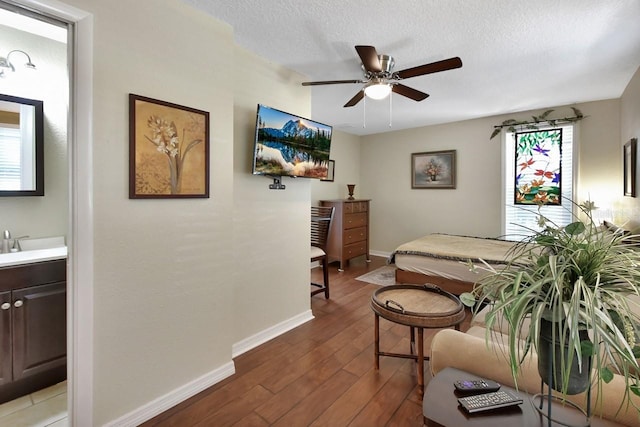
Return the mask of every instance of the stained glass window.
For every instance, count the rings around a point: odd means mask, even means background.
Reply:
[[[520,132],[516,133],[515,168],[515,186],[514,203],[521,205],[561,205],[561,166],[562,144],[562,128],[537,131]]]

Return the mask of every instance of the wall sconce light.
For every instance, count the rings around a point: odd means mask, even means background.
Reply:
[[[36,68],[35,64],[33,64],[29,55],[25,52],[21,50],[13,50],[8,53],[6,57],[0,57],[0,77],[5,77],[5,69],[9,69],[13,72],[15,72],[15,67],[10,60],[11,56],[16,53],[20,53],[26,56],[28,62],[25,63],[24,67],[35,70]]]

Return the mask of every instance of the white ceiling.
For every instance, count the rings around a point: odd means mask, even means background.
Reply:
[[[312,87],[312,118],[349,133],[363,135],[527,110],[619,97],[640,64],[640,0],[375,0],[233,0],[183,0],[232,25],[237,44],[266,59],[308,76],[308,80],[361,79],[363,75],[354,45],[373,45],[379,54],[393,55],[398,70],[458,56],[462,59],[463,68],[403,80],[403,84],[430,94],[426,100],[418,102],[393,94],[392,99],[391,128],[389,101],[367,100],[365,113],[363,101],[350,109],[342,106],[362,88],[358,83]]]

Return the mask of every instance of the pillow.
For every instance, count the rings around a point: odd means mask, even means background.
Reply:
[[[603,227],[604,225],[605,229],[613,233],[620,233],[624,235],[632,234],[631,233],[631,232],[620,227],[608,221],[604,220],[603,223]]]

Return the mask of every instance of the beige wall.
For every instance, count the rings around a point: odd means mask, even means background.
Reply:
[[[621,98],[621,134],[619,140],[619,155],[622,159],[622,146],[632,138],[640,138],[640,68],[639,68],[626,88]],[[623,215],[620,220],[628,220],[628,227],[637,230],[640,226],[640,165],[640,155],[637,155],[636,174],[636,192],[638,196],[635,198],[626,197],[622,198],[620,204]],[[622,165],[619,169],[622,170]]]
[[[525,119],[541,112],[535,111],[485,118],[367,136],[361,138],[359,189],[361,197],[372,199],[371,208],[371,250],[383,254],[388,254],[399,244],[432,232],[438,232],[489,237],[499,236],[501,232],[501,198],[498,189],[501,185],[501,138],[488,139],[494,126],[509,118]],[[586,117],[579,125],[580,178],[577,184],[579,201],[585,200],[589,195],[600,206],[613,206],[615,202],[608,194],[620,194],[621,181],[619,135],[619,100],[607,100],[576,105]],[[454,149],[457,153],[457,189],[411,189],[411,153]],[[554,118],[574,115],[569,107],[550,107],[555,110]]]
[[[311,317],[309,294],[309,237],[310,179],[283,178],[282,183],[286,186],[286,190],[271,190],[267,187],[274,182],[272,178],[251,174],[256,113],[258,103],[306,117],[310,117],[310,91],[300,85],[303,77],[259,58],[243,49],[237,47],[234,52],[234,101],[233,218],[234,239],[233,246],[229,248],[234,255],[233,270],[234,312],[231,320],[234,330],[234,339],[236,343],[308,311],[307,315]]]
[[[67,46],[63,43],[40,37],[8,27],[0,25],[0,37],[4,56],[8,50],[18,49],[26,51],[38,69],[30,70],[18,67],[16,72],[7,71],[7,76],[0,79],[0,93],[25,98],[42,100],[44,113],[45,185],[45,195],[32,197],[0,197],[0,231],[7,229],[16,237],[27,235],[31,237],[63,236],[67,234],[68,211],[67,160],[67,128],[68,84],[66,65]],[[21,66],[27,59],[20,54],[13,54],[11,59]]]
[[[238,352],[255,343],[236,345],[297,316],[309,315],[309,180],[284,179],[285,191],[268,190],[270,179],[250,174],[256,106],[260,103],[310,116],[310,90],[298,84],[303,79],[234,45],[232,28],[175,0],[106,3],[84,0],[74,0],[75,5],[94,14],[94,74],[95,250],[95,345],[94,424],[109,422],[230,363],[234,346]],[[128,92],[209,111],[211,115],[211,194],[209,199],[161,200],[128,200]]]
[[[231,28],[175,0],[157,0],[102,2],[86,0],[70,0],[75,6],[94,15],[93,145],[94,153],[93,195],[94,218],[94,425],[101,425],[139,408],[230,362],[234,338],[234,239],[244,240],[233,233],[233,115],[234,47]],[[208,199],[132,200],[128,198],[129,161],[128,126],[128,93],[150,97],[210,112],[211,193]]]
[[[319,200],[327,200],[344,198],[348,197],[347,184],[358,184],[360,181],[360,154],[361,138],[357,136],[334,130],[332,137],[332,141],[330,158],[335,161],[335,173],[333,182],[314,180],[311,181],[311,203],[318,206]],[[356,185],[354,197],[358,198],[362,198],[362,192],[360,185]]]

